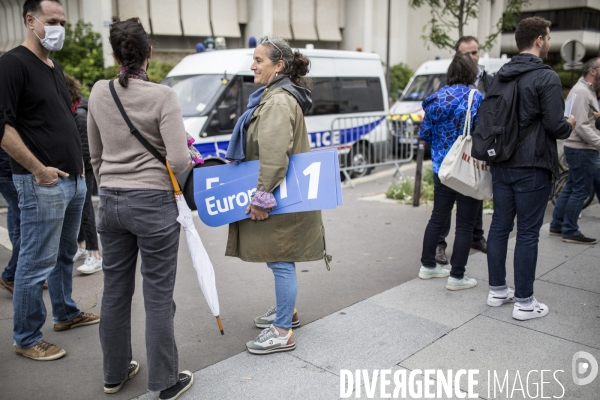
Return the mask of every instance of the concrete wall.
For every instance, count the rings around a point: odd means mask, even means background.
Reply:
[[[311,43],[315,48],[340,49],[354,51],[359,47],[365,52],[376,52],[386,64],[388,10],[391,15],[391,30],[390,64],[405,63],[414,69],[427,60],[451,57],[454,51],[437,49],[423,40],[424,28],[432,17],[431,10],[425,6],[416,10],[409,6],[409,0],[393,0],[389,11],[387,0],[144,0],[62,0],[68,20],[73,23],[82,18],[92,24],[102,37],[106,66],[113,64],[108,38],[109,25],[115,15],[123,19],[138,15],[144,20],[146,29],[155,31],[155,58],[175,63],[188,54],[195,52],[195,44],[216,31],[225,32],[228,48],[246,47],[250,36],[257,38],[274,34],[289,38],[291,45],[302,48]],[[12,49],[24,40],[25,28],[20,16],[22,4],[21,0],[0,0],[0,51]],[[503,13],[505,0],[480,0],[479,18],[469,21],[463,33],[475,36],[482,42],[495,30],[495,25]],[[551,52],[557,51],[564,40],[575,37],[582,40],[590,52],[599,50],[600,33],[588,31],[565,31],[553,33]],[[580,7],[600,8],[600,0],[532,0],[526,11]],[[499,36],[489,55],[493,57],[516,52],[513,34]],[[457,38],[459,33],[452,31],[449,36]]]

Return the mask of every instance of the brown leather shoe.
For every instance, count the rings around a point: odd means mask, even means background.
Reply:
[[[0,287],[1,287],[11,293],[11,296],[14,292],[14,281],[8,281],[1,277],[0,278]]]
[[[15,345],[14,348],[16,354],[21,355],[25,357],[40,361],[46,361],[55,360],[60,358],[66,355],[66,351],[59,347],[44,340],[42,340],[34,346],[27,348],[21,348]]]
[[[487,253],[487,242],[485,238],[483,238],[479,241],[475,241],[471,243],[471,248],[477,250],[478,250],[484,253]]]
[[[443,265],[447,265],[448,264],[448,260],[445,254],[445,248],[438,246],[436,250],[435,261],[439,264]]]
[[[79,316],[70,321],[62,323],[54,324],[54,331],[62,331],[84,326],[100,323],[100,314],[84,313],[83,311]]]

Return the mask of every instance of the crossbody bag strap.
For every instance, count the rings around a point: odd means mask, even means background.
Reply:
[[[161,164],[166,165],[167,160],[142,136],[132,123],[127,115],[121,102],[116,92],[114,85],[114,81],[111,80],[109,83],[109,88],[112,96],[122,116],[129,128],[131,134],[133,134],[140,143],[158,160]]]
[[[474,93],[478,90],[476,89],[471,89],[469,93],[468,102],[468,104],[463,131],[463,136],[470,136],[471,132],[471,114],[472,116],[471,110],[473,101]]]

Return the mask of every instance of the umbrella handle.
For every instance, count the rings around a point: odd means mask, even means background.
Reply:
[[[182,192],[178,182],[167,160],[166,162],[166,166],[172,183],[174,188],[175,194],[174,192],[175,197],[182,195]]]
[[[224,335],[224,332],[220,317],[221,316],[216,316],[216,321],[217,319],[218,326],[222,335]]]

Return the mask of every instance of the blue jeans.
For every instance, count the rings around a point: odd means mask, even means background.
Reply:
[[[574,149],[564,146],[564,152],[569,168],[568,179],[557,201],[553,214],[553,219],[550,225],[550,229],[554,231],[562,231],[562,237],[568,237],[575,236],[580,234],[578,223],[578,219],[583,207],[584,202],[591,195],[595,172],[597,171],[598,155],[598,151],[587,149]]]
[[[298,288],[297,275],[296,277],[295,263],[289,262],[267,262],[267,265],[273,272],[275,280],[276,304],[277,310],[275,319],[273,323],[276,327],[287,330],[291,329]]]
[[[54,323],[68,322],[79,315],[80,311],[72,298],[72,278],[73,260],[77,247],[76,241],[86,192],[85,179],[80,176],[59,177],[56,183],[49,185],[39,185],[32,175],[12,175],[19,197],[19,205],[21,212],[21,245],[16,273],[13,300],[14,325],[13,334],[16,346],[26,348],[36,345],[42,338],[41,329],[46,319],[46,309],[42,297],[43,283],[47,279]]]
[[[13,248],[11,257],[7,265],[2,274],[2,278],[8,281],[14,281],[17,264],[20,248],[21,239],[20,234],[20,219],[19,198],[14,184],[12,178],[0,177],[0,192],[5,199],[8,205],[7,218],[7,227],[9,238]]]
[[[533,289],[537,262],[539,234],[552,185],[551,174],[548,170],[536,168],[505,168],[492,166],[494,210],[493,217],[488,236],[487,259],[488,263],[489,285],[491,290],[501,290],[507,288],[506,279],[506,262],[508,239],[514,225],[515,215],[517,219],[517,233],[514,262],[515,300],[520,301],[526,301],[533,297]]]
[[[176,277],[180,230],[180,225],[177,221],[178,211],[172,191],[116,188],[99,188],[100,201],[98,211],[98,229],[103,249],[104,292],[102,300],[102,316],[99,328],[100,341],[103,353],[104,383],[119,383],[127,378],[128,367],[132,359],[131,332],[131,305],[135,287],[136,267],[139,253],[141,260],[142,287],[146,317],[145,338],[147,360],[148,390],[161,391],[177,383],[179,362],[174,330],[174,318],[176,310],[173,294]]]
[[[457,202],[456,231],[452,256],[450,262],[452,267],[450,275],[454,278],[463,279],[472,241],[475,222],[482,207],[482,201],[463,195],[441,183],[438,175],[434,173],[434,204],[432,214],[425,231],[423,242],[421,262],[424,267],[436,268],[435,254],[440,236],[445,228],[447,221],[451,216],[454,203]]]

